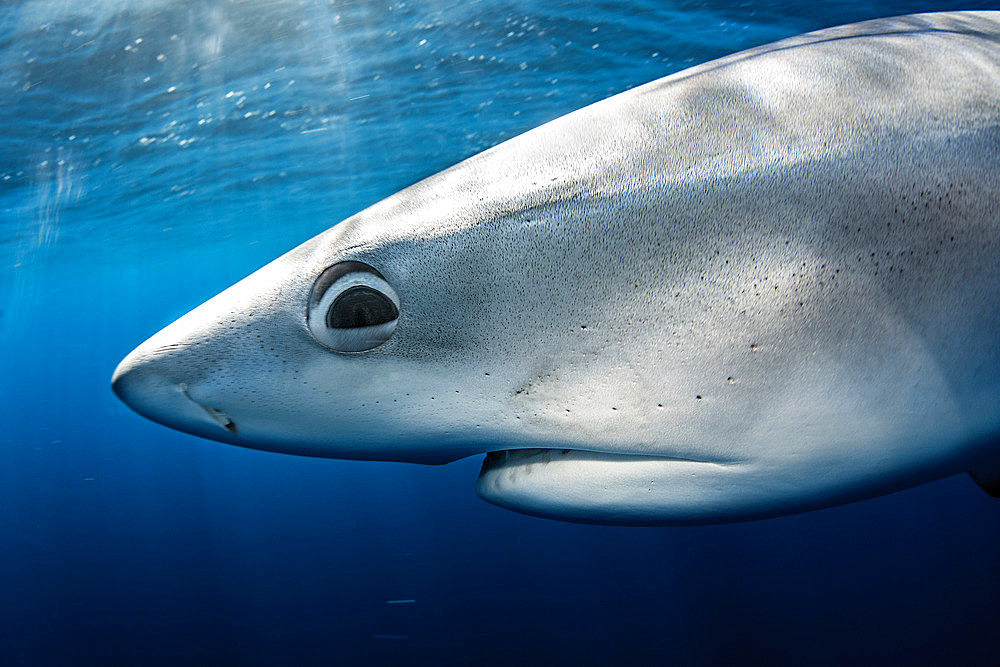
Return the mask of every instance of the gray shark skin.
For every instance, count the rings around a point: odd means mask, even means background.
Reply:
[[[115,393],[139,414],[182,431],[246,447],[319,457],[440,463],[487,452],[477,489],[482,498],[506,508],[562,520],[628,524],[680,524],[756,519],[860,500],[971,469],[984,488],[997,490],[1000,450],[1000,12],[967,12],[883,19],[811,33],[704,64],[599,102],[498,145],[360,212],[274,261],[159,332],[122,360],[112,380]]]

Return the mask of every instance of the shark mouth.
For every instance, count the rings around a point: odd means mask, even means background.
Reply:
[[[489,502],[514,511],[555,519],[591,523],[628,524],[676,524],[738,519],[742,517],[726,511],[724,505],[732,502],[733,480],[751,468],[746,463],[733,461],[719,462],[670,457],[600,452],[569,449],[517,449],[490,452],[486,455],[477,483],[477,493]],[[740,502],[738,506],[744,510],[753,503]]]
[[[602,452],[598,451],[562,448],[524,448],[486,452],[481,473],[499,467],[516,467],[520,466],[545,465],[561,459],[566,460],[573,458],[600,460],[608,462],[649,461],[666,461],[723,465],[730,465],[731,463],[679,457],[626,453]]]

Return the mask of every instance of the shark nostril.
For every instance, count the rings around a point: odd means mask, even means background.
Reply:
[[[233,435],[237,435],[238,431],[235,423],[227,414],[220,410],[203,405],[191,398],[187,391],[188,387],[186,383],[179,383],[178,388],[184,397],[202,409],[213,421],[221,426],[227,431]]]
[[[220,410],[198,404],[213,420],[233,435],[237,435],[237,427],[235,423],[230,417]]]

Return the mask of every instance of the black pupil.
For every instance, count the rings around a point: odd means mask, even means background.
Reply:
[[[393,302],[383,294],[375,289],[367,286],[354,286],[342,292],[334,301],[327,312],[326,323],[329,328],[345,329],[372,326],[386,323],[396,319],[399,315],[398,310]]]

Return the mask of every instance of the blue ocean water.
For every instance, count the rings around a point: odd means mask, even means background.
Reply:
[[[128,351],[159,328],[274,257],[378,199],[511,136],[603,97],[727,53],[830,25],[917,11],[997,6],[982,2],[763,2],[315,1],[21,0],[0,5],[0,390],[0,662],[13,665],[238,664],[885,664],[995,665],[1000,649],[1000,506],[963,475],[870,501],[780,519],[694,528],[623,528],[566,524],[507,513],[474,496],[478,458],[438,467],[298,458],[219,445],[166,429],[130,413],[109,391],[110,372]]]

